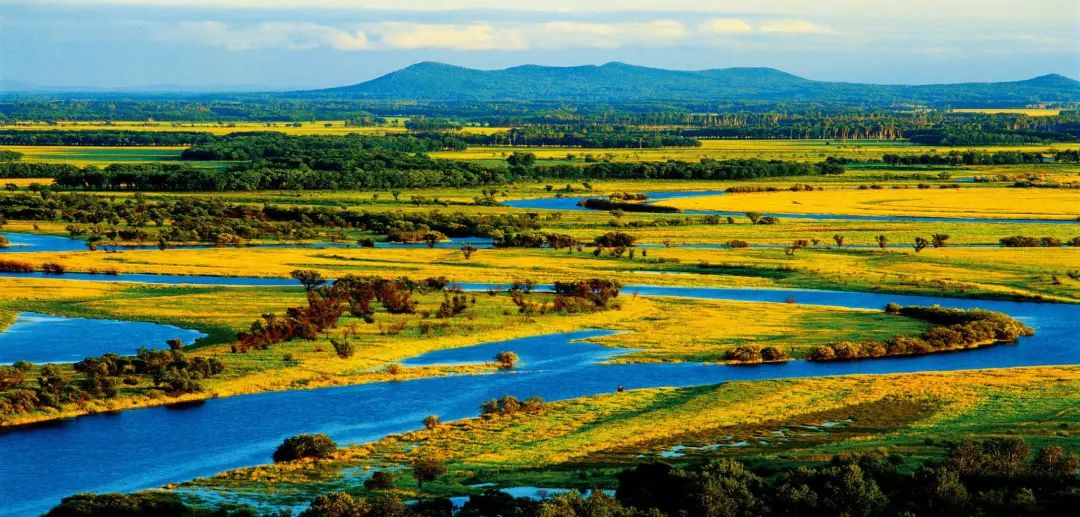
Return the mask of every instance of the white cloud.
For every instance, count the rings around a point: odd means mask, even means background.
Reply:
[[[243,28],[232,27],[223,23],[212,21],[203,22],[181,22],[177,31],[166,36],[169,41],[182,42],[192,38],[200,43],[227,48],[236,51],[243,51],[267,48],[277,48],[293,50],[303,50],[321,47],[330,47],[341,50],[356,51],[370,48],[366,34],[359,30],[351,32],[338,28],[307,22],[266,22]]]
[[[760,32],[767,33],[798,34],[825,35],[836,35],[841,34],[836,30],[828,27],[803,20],[781,20],[765,22],[760,25]]]
[[[743,20],[735,18],[715,18],[705,21],[699,25],[699,30],[706,33],[727,34],[747,33],[754,31],[750,24]]]
[[[536,48],[555,49],[580,47],[599,48],[613,48],[646,44],[661,44],[681,40],[688,33],[681,23],[671,20],[657,20],[648,22],[594,23],[561,21],[551,22],[528,28],[524,31],[532,46]]]
[[[346,51],[434,49],[470,51],[588,48],[608,48],[681,41],[688,35],[682,23],[670,20],[656,20],[647,22],[593,23],[562,21],[513,25],[502,27],[486,22],[459,24],[429,24],[405,22],[385,22],[361,25],[357,28],[348,30],[337,27],[307,22],[269,22],[246,26],[235,26],[215,21],[181,22],[176,30],[167,34],[166,40],[176,43],[194,40],[200,43],[240,51],[268,48],[303,50],[325,47]]]
[[[476,23],[464,25],[440,24],[424,24],[397,22],[388,22],[375,25],[371,32],[377,35],[379,48],[404,49],[439,48],[468,51],[491,50],[520,50],[527,47],[526,43],[522,40],[518,31],[499,29],[488,23]]]

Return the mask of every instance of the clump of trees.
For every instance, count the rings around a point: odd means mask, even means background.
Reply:
[[[555,310],[570,313],[592,312],[606,310],[613,308],[613,300],[618,297],[622,285],[616,281],[597,279],[589,279],[577,281],[556,281],[552,287],[555,294],[553,305]]]
[[[1006,247],[1060,247],[1064,245],[1063,241],[1057,238],[1048,236],[1044,237],[1035,237],[1029,236],[1018,235],[1001,238],[999,242]],[[1075,246],[1080,245],[1080,237],[1068,240],[1068,244]]]
[[[742,345],[726,352],[724,356],[725,360],[729,361],[736,364],[753,364],[765,362],[783,362],[789,360],[789,356],[786,351],[778,347],[773,346],[759,347],[751,345]]]
[[[323,459],[331,457],[337,451],[337,443],[327,435],[322,433],[315,434],[302,434],[287,438],[277,448],[273,454],[273,462],[278,463],[287,462],[307,458]]]
[[[307,305],[287,309],[284,315],[264,314],[261,319],[252,323],[249,330],[237,334],[237,342],[233,347],[234,352],[245,352],[249,350],[264,350],[275,344],[299,338],[314,340],[320,332],[336,327],[338,321],[346,312],[369,323],[374,322],[375,306],[376,301],[390,314],[410,314],[416,312],[417,301],[412,298],[414,292],[424,293],[444,290],[449,282],[443,277],[426,279],[417,283],[407,278],[389,279],[371,276],[365,277],[347,275],[337,279],[330,285],[319,285],[324,281],[318,272],[299,270],[292,273],[307,287]],[[467,303],[462,293],[455,293],[452,298],[447,298],[447,308],[440,308],[440,317],[451,317],[463,311]],[[335,351],[344,357],[351,355],[351,344]]]
[[[499,416],[511,416],[522,413],[527,414],[533,414],[538,413],[544,409],[544,402],[542,398],[535,396],[527,398],[523,401],[512,395],[507,395],[500,398],[487,401],[481,404],[480,411],[481,417],[488,418],[493,418]]]
[[[922,320],[935,325],[919,336],[896,336],[886,341],[838,342],[816,347],[807,353],[806,359],[813,361],[845,360],[910,355],[917,355],[1004,343],[1014,343],[1019,337],[1032,334],[1033,330],[1022,323],[1002,313],[979,309],[949,309],[936,306],[925,307],[919,306],[900,307],[895,304],[888,304],[885,309],[886,313]]]
[[[202,381],[223,373],[226,367],[219,359],[211,357],[189,356],[182,351],[182,347],[175,346],[176,340],[170,340],[170,348],[165,350],[140,349],[134,357],[110,353],[81,360],[73,365],[75,376],[56,365],[46,365],[38,370],[36,379],[28,378],[33,366],[23,360],[10,367],[0,367],[0,390],[6,391],[0,397],[0,418],[49,408],[60,409],[67,403],[81,403],[96,399],[105,399],[115,397],[123,385],[136,386],[148,379],[154,388],[174,397],[203,390]]]

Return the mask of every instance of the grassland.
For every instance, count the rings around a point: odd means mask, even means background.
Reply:
[[[1058,189],[962,188],[954,189],[900,189],[862,190],[846,188],[839,192],[834,191],[745,193],[732,195],[699,197],[659,201],[659,205],[674,206],[685,210],[756,211],[768,213],[841,214],[852,215],[990,218],[1043,218],[1075,220],[1080,217],[1080,190]]]
[[[680,464],[723,456],[777,466],[825,461],[839,453],[902,454],[909,461],[940,457],[954,441],[1019,435],[1036,447],[1055,444],[1070,450],[1080,449],[1080,419],[1074,395],[1080,387],[1080,367],[1048,367],[1022,369],[740,382],[698,388],[634,390],[550,404],[541,414],[459,421],[428,431],[416,431],[346,448],[328,460],[246,468],[180,485],[180,492],[197,499],[201,494],[263,504],[292,505],[310,500],[314,494],[335,490],[364,494],[360,481],[375,470],[400,468],[421,452],[442,454],[449,461],[450,474],[419,489],[407,473],[399,474],[394,491],[405,499],[473,493],[481,490],[470,485],[565,487],[583,489],[615,487],[614,473],[647,457]]]
[[[546,147],[524,148],[475,146],[463,151],[451,151],[432,153],[432,157],[466,160],[492,165],[505,163],[505,158],[515,150],[526,150],[535,154],[542,164],[550,163],[584,164],[588,155],[597,160],[607,160],[619,162],[651,162],[672,160],[695,161],[702,159],[746,159],[750,158],[821,162],[828,156],[842,157],[857,161],[880,160],[884,154],[912,155],[953,150],[1006,151],[1046,152],[1054,150],[1079,148],[1080,144],[1061,143],[1024,146],[960,147],[953,148],[938,146],[915,145],[905,141],[880,140],[703,140],[701,147],[681,148],[612,149],[602,148],[591,149]],[[567,155],[573,155],[572,160],[567,160]]]
[[[230,162],[216,161],[180,162],[180,153],[186,147],[178,146],[133,146],[129,147],[119,146],[106,147],[92,146],[4,146],[5,150],[17,151],[23,154],[23,161],[39,163],[61,163],[84,167],[89,165],[104,167],[115,163],[124,164],[166,162],[182,163],[193,167],[223,169]]]

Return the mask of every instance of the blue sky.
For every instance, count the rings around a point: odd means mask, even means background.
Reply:
[[[545,0],[447,0],[442,2],[403,0],[0,0],[0,79],[43,85],[125,87],[158,84],[183,85],[256,85],[275,89],[332,86],[360,82],[419,61],[432,60],[480,68],[499,68],[521,64],[572,65],[617,61],[676,69],[769,66],[814,79],[886,83],[922,83],[1021,79],[1052,72],[1080,78],[1080,2],[1069,0],[896,0],[889,2],[846,0],[710,0]]]

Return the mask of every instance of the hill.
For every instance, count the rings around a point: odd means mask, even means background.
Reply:
[[[1060,75],[1052,74],[1021,81],[922,85],[883,85],[810,80],[770,68],[733,68],[686,71],[659,69],[614,62],[599,66],[554,67],[526,65],[497,70],[479,70],[433,62],[422,62],[362,83],[334,88],[296,92],[298,96],[370,99],[407,99],[425,101],[584,101],[614,103],[648,101],[734,101],[738,100],[809,101],[852,103],[910,103],[982,105],[1010,105],[1040,102],[1080,102],[1080,82]]]

